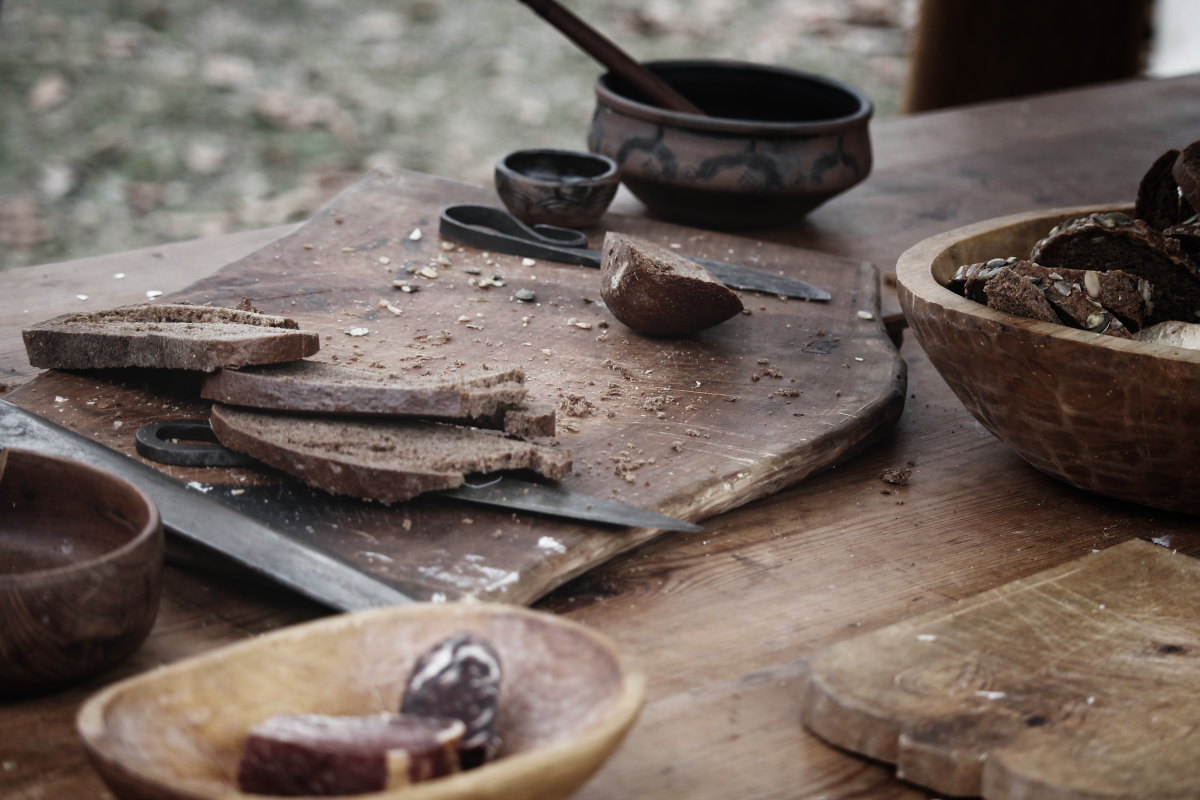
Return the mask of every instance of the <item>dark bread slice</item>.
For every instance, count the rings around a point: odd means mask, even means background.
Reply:
[[[221,370],[206,378],[201,389],[202,396],[222,403],[266,409],[342,414],[381,414],[463,419],[495,415],[520,405],[527,396],[522,369],[479,371],[464,375],[428,376],[405,375],[349,368],[310,360],[299,360],[282,364]]]
[[[1133,331],[1142,327],[1153,311],[1152,288],[1149,282],[1121,270],[1097,271],[1047,267],[1018,259],[1009,266],[1018,274],[1034,282],[1052,302],[1052,293],[1063,297],[1068,293],[1059,282],[1067,284],[1073,291],[1080,290],[1088,297],[1116,316],[1126,328]]]
[[[188,304],[140,304],[93,312],[67,314],[40,323],[22,331],[30,363],[35,367],[61,369],[139,367],[210,371],[223,367],[274,363],[302,358],[319,351],[318,333],[300,330],[292,319],[239,309]]]
[[[1168,239],[1141,220],[1135,220],[1120,212],[1092,214],[1062,223],[1035,245],[1028,260],[1046,267],[1103,271],[1119,269],[1149,281],[1153,288],[1154,308],[1146,323],[1150,324],[1169,319],[1194,321],[1200,318],[1200,273],[1182,252],[1178,242]]]
[[[613,315],[630,328],[649,335],[670,336],[694,333],[725,321],[744,310],[739,296],[695,262],[658,245],[609,231],[604,238],[601,267],[601,296]]]
[[[963,265],[958,268],[946,285],[948,289],[977,302],[987,304],[988,298],[984,290],[985,285],[1003,269],[1009,267],[1017,261],[1016,256],[1007,258],[994,258],[989,261]]]
[[[1181,223],[1191,212],[1184,213],[1187,207],[1181,197],[1178,184],[1172,173],[1180,151],[1172,148],[1156,159],[1139,183],[1135,208],[1135,217],[1144,221],[1152,227],[1159,230]]]
[[[1200,269],[1200,221],[1195,217],[1182,224],[1169,227],[1163,230],[1164,237],[1177,243],[1181,251],[1189,260],[1195,268]]]
[[[994,272],[983,287],[987,305],[998,310],[1048,322],[1059,323],[1059,317],[1040,289],[1008,267],[1002,267]]]
[[[554,480],[563,477],[572,469],[569,451],[509,438],[497,432],[424,420],[309,416],[251,409],[215,404],[210,417],[212,429],[219,442],[229,449],[245,453],[324,491],[388,503],[410,499],[424,492],[461,486],[467,473],[528,468]]]
[[[459,720],[390,713],[359,716],[338,716],[318,714],[288,714],[272,717],[252,727],[246,737],[237,774],[238,788],[245,792],[268,795],[313,796],[349,795],[383,791],[458,772],[457,748],[466,726]]]
[[[1200,211],[1200,139],[1193,142],[1183,149],[1175,161],[1172,168],[1172,176],[1179,187],[1179,191],[1184,201],[1190,208],[1189,213],[1182,214],[1185,218]]]

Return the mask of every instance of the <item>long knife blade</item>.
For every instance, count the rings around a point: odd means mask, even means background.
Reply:
[[[312,599],[343,611],[412,603],[413,598],[333,554],[287,536],[252,519],[220,501],[190,489],[166,475],[135,460],[57,424],[48,421],[0,399],[0,446],[10,446],[56,455],[90,464],[115,474],[141,489],[159,508],[165,527],[179,536],[218,551],[253,570]]]
[[[481,484],[468,483],[455,489],[439,490],[435,494],[470,502],[566,517],[574,519],[637,527],[644,527],[687,532],[700,532],[703,527],[667,515],[634,506],[518,479],[505,475]]]
[[[503,209],[472,203],[446,205],[440,212],[439,234],[442,238],[481,249],[590,267],[601,267],[601,252],[576,245],[568,235],[577,232],[545,226],[530,228]],[[707,269],[720,281],[735,289],[765,292],[770,294],[823,302],[832,299],[828,292],[802,280],[764,272],[740,265],[687,256]]]

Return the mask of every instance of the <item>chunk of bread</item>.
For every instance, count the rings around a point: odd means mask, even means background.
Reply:
[[[299,360],[287,363],[221,370],[207,377],[201,388],[202,396],[222,403],[268,409],[343,414],[383,414],[463,419],[493,415],[521,405],[527,394],[521,369],[478,371],[463,375],[419,376],[350,368],[309,360]]]
[[[308,416],[215,404],[210,417],[213,432],[224,447],[252,456],[308,484],[329,492],[388,503],[406,500],[428,491],[462,486],[467,474],[527,468],[554,480],[563,477],[572,469],[570,451],[507,437],[497,432],[425,420],[386,418]]]
[[[601,266],[601,295],[608,308],[617,319],[632,329],[654,336],[682,335],[697,332],[726,321],[744,309],[738,294],[722,284],[700,265],[668,249],[611,231],[604,238]]]
[[[35,367],[61,369],[140,367],[188,370],[210,372],[218,368],[289,361],[312,355],[320,349],[317,332],[299,330],[297,323],[288,318],[239,309],[178,303],[174,304],[140,304],[93,312],[72,313],[44,321],[22,331],[29,362]]]

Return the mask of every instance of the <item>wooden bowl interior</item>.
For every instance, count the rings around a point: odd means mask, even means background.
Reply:
[[[398,709],[405,682],[417,656],[442,639],[464,629],[486,636],[500,654],[503,678],[497,728],[502,741],[497,760],[478,769],[404,790],[404,797],[448,797],[481,784],[500,788],[544,779],[553,787],[555,779],[543,773],[570,768],[572,788],[587,777],[616,745],[641,705],[641,678],[623,669],[618,657],[603,639],[579,626],[547,615],[503,606],[467,604],[410,606],[349,614],[288,629],[118,684],[90,700],[79,714],[79,729],[103,775],[122,797],[237,797],[235,776],[245,734],[252,725],[280,713],[364,714]],[[534,786],[525,786],[526,796],[537,796]],[[507,796],[490,790],[481,796]]]
[[[1183,513],[1200,513],[1200,439],[1189,434],[1200,426],[1200,350],[1108,336],[1001,312],[952,292],[943,285],[959,266],[1007,256],[1027,257],[1033,244],[1061,220],[1119,206],[1110,205],[1015,215],[974,224],[927,239],[906,251],[897,263],[898,297],[911,328],[940,374],[971,414],[984,426],[1036,468],[1080,488],[1103,495]]]
[[[158,517],[146,497],[123,481],[86,465],[25,451],[9,449],[6,467],[0,480],[0,507],[5,511],[0,517],[0,583],[10,576],[24,576],[23,580],[34,580],[30,574],[47,570],[87,570],[95,560],[107,558],[146,534]]]

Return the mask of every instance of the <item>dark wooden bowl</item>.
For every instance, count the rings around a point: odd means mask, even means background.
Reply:
[[[1027,256],[1033,243],[1063,220],[1095,211],[1125,208],[1119,205],[1034,212],[1003,217],[959,228],[918,243],[900,257],[897,267],[899,301],[909,324],[937,370],[976,419],[1037,469],[1085,490],[1162,509],[1197,514],[1200,509],[1200,350],[1112,337],[1000,312],[951,292],[943,286],[958,266],[1012,255]]]
[[[708,228],[773,227],[798,220],[824,202],[867,178],[873,162],[868,127],[874,105],[859,89],[833,79],[786,68],[727,61],[689,60],[650,62],[644,65],[705,111],[699,115],[671,111],[645,101],[634,88],[610,72],[599,78],[595,86],[597,103],[588,135],[589,150],[612,157],[620,166],[621,180],[655,217]]]
[[[154,623],[159,604],[164,546],[162,525],[157,507],[140,490],[105,471],[67,459],[9,448],[0,487],[0,696],[13,697],[57,688],[105,670],[130,655],[141,645]]]
[[[508,153],[497,162],[494,171],[494,182],[498,195],[511,213],[529,225],[546,224],[569,228],[587,227],[598,222],[612,202],[620,182],[617,165],[607,157],[588,153],[555,149],[522,149]]]
[[[641,710],[644,677],[625,664],[606,637],[561,617],[505,605],[473,603],[434,604],[426,603],[344,614],[282,630],[126,680],[101,691],[81,706],[77,726],[93,762],[113,793],[124,800],[192,800],[254,798],[237,790],[236,772],[248,728],[267,718],[282,713],[365,714],[396,710],[416,658],[439,641],[463,630],[486,638],[498,652],[503,674],[495,728],[502,743],[494,761],[469,771],[371,795],[408,800],[513,800],[566,798],[583,784],[617,747]]]

